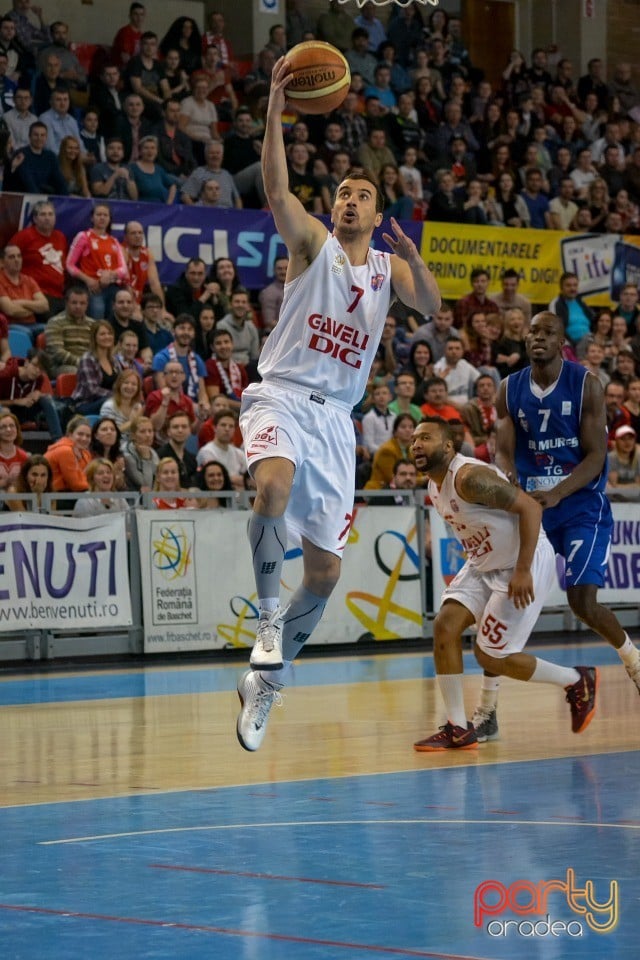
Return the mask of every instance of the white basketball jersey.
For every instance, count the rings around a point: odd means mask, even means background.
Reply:
[[[317,256],[302,274],[286,285],[278,322],[265,343],[258,368],[263,380],[287,380],[353,406],[361,399],[365,391],[369,372],[379,344],[391,297],[391,262],[388,254],[369,249],[366,264],[353,267],[335,235],[328,234],[327,239]]]
[[[496,510],[462,500],[455,489],[455,478],[459,469],[468,464],[489,467],[505,480],[505,475],[495,466],[458,454],[452,459],[440,490],[431,479],[428,484],[428,493],[436,510],[451,527],[457,539],[465,550],[467,562],[479,570],[488,571],[514,568],[519,549],[519,523],[517,515],[501,510]]]

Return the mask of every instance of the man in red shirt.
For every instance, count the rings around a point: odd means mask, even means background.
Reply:
[[[235,411],[239,411],[242,392],[248,384],[248,376],[244,365],[236,363],[232,358],[234,346],[232,335],[227,330],[219,329],[214,333],[213,342],[214,357],[206,361],[207,376],[205,382],[208,397],[211,399],[222,394],[226,399],[228,408]]]
[[[0,371],[0,405],[9,409],[22,424],[34,421],[41,414],[46,422],[52,441],[61,439],[62,431],[58,412],[52,397],[43,391],[44,381],[41,352],[33,348],[24,359],[11,357],[6,362]]]
[[[144,22],[146,15],[146,9],[142,3],[132,2],[129,9],[129,23],[118,30],[113,42],[111,53],[112,59],[117,66],[124,68],[132,57],[140,54],[140,45]]]
[[[439,417],[445,420],[449,421],[453,420],[460,421],[460,411],[455,407],[448,403],[448,393],[446,381],[441,377],[435,376],[426,381],[426,401],[420,408],[424,417]]]
[[[135,319],[143,319],[140,305],[144,293],[151,292],[157,295],[160,299],[164,308],[164,290],[160,281],[155,260],[149,248],[144,243],[144,232],[142,224],[137,221],[130,221],[125,225],[124,240],[122,244],[130,279],[129,286],[133,293],[136,303]]]
[[[145,406],[145,413],[152,421],[157,440],[163,443],[167,440],[165,428],[169,418],[176,412],[186,412],[193,430],[196,428],[197,421],[194,404],[184,391],[183,386],[185,378],[185,372],[179,360],[170,360],[163,369],[164,385],[161,389],[154,390],[147,396]]]
[[[205,52],[208,47],[215,46],[218,51],[220,61],[225,68],[230,68],[231,76],[235,79],[237,75],[237,64],[232,46],[229,40],[224,37],[225,22],[223,14],[218,11],[212,11],[209,17],[209,29],[202,35],[202,51]]]
[[[475,268],[470,275],[472,289],[470,293],[457,301],[454,308],[454,326],[459,329],[463,326],[466,319],[475,311],[482,311],[486,313],[500,313],[498,305],[486,295],[490,279],[488,272],[482,268]]]
[[[33,279],[48,299],[51,315],[56,315],[65,309],[64,292],[64,266],[68,250],[68,242],[64,234],[55,228],[56,218],[55,208],[51,202],[42,199],[34,205],[32,212],[32,224],[14,235],[9,242],[21,250],[23,272]]]
[[[19,246],[9,244],[4,250],[2,265],[0,272],[0,310],[8,319],[10,324],[26,326],[34,337],[45,328],[45,323],[36,323],[36,315],[49,315],[49,303],[36,282],[22,271],[22,256]]]

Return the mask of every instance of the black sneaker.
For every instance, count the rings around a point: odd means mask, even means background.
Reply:
[[[486,711],[478,707],[475,711],[472,720],[478,742],[482,743],[499,739],[499,730],[497,720],[497,712],[495,708],[490,711]]]

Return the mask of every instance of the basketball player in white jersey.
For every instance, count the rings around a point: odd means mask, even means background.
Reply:
[[[413,745],[420,752],[477,748],[478,741],[473,724],[467,722],[463,696],[462,633],[475,623],[477,627],[475,654],[480,665],[490,673],[525,681],[555,684],[565,689],[571,713],[573,733],[581,733],[594,716],[598,676],[595,667],[566,668],[522,652],[555,578],[555,553],[541,526],[542,507],[531,497],[509,483],[505,475],[493,466],[456,454],[450,425],[440,418],[425,418],[415,429],[411,446],[417,469],[429,476],[428,493],[437,512],[448,522],[466,554],[466,562],[444,592],[440,609],[434,621],[434,657],[439,686],[447,713],[447,722],[437,733]]]
[[[259,608],[259,621],[249,669],[239,681],[238,692],[242,706],[237,725],[238,740],[246,750],[256,750],[262,742],[271,705],[277,702],[290,665],[320,620],[327,601],[339,577],[342,552],[346,544],[352,516],[355,470],[355,439],[351,410],[365,392],[368,374],[380,340],[393,289],[403,302],[425,315],[439,310],[440,297],[435,279],[421,259],[414,243],[392,219],[393,235],[383,234],[393,253],[376,252],[369,247],[373,232],[382,222],[382,203],[377,185],[368,175],[346,176],[337,189],[331,215],[333,233],[307,212],[290,190],[281,121],[290,69],[284,57],[273,68],[262,156],[263,180],[275,222],[290,254],[280,318],[264,346],[259,365],[262,383],[250,385],[243,393],[240,420],[249,467],[258,488],[249,531]],[[280,579],[287,542],[302,544],[304,578],[283,611],[280,607]]]

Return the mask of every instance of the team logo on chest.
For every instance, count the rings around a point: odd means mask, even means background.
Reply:
[[[343,273],[344,264],[346,263],[346,258],[344,254],[340,253],[336,253],[334,257],[333,263],[331,268],[331,272],[340,277]]]
[[[375,292],[381,291],[384,281],[384,274],[378,273],[372,276],[370,281],[371,289]]]

